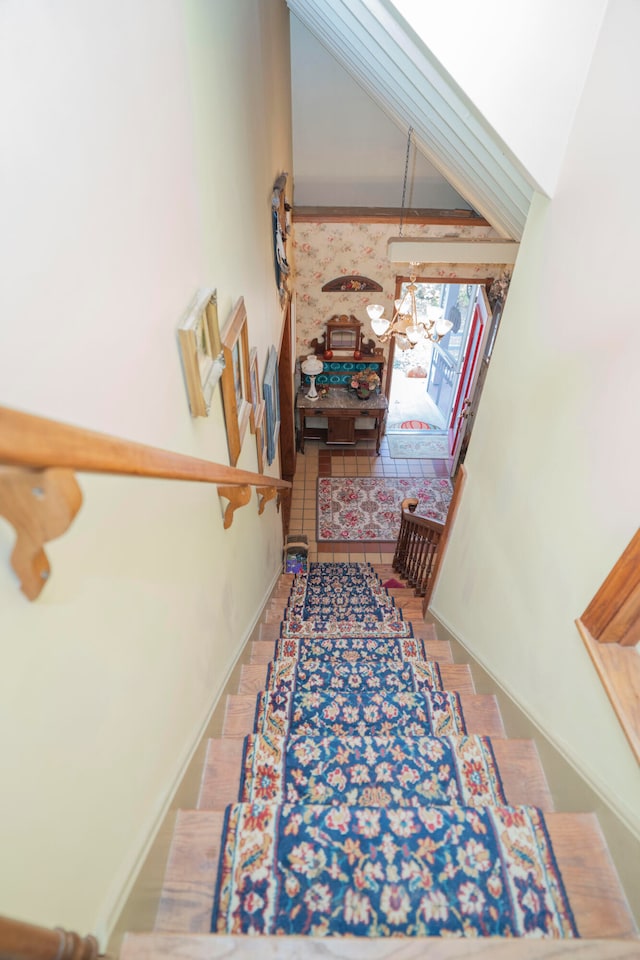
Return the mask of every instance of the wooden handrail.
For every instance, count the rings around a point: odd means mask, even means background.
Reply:
[[[97,940],[91,935],[82,938],[77,933],[66,931],[60,928],[51,929],[30,924],[0,916],[0,960],[95,960],[100,955]]]
[[[269,500],[275,498],[278,506],[280,492],[291,488],[290,482],[99,433],[0,406],[0,514],[12,524],[16,532],[16,543],[11,560],[25,594],[31,601],[37,597],[50,574],[50,565],[42,545],[66,531],[80,508],[82,495],[75,478],[76,471],[192,481],[215,484],[219,495],[228,501],[224,516],[224,529],[231,525],[235,510],[251,501],[251,486],[258,491],[260,515]]]
[[[64,467],[75,471],[118,474],[236,485],[270,486],[282,489],[291,487],[290,482],[264,475],[258,474],[92,431],[9,409],[0,406],[0,462],[9,465],[42,469],[53,467]]]

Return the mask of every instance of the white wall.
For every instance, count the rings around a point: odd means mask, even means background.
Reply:
[[[433,603],[434,609],[513,696],[626,823],[640,837],[640,771],[574,625],[637,528],[640,423],[637,382],[640,335],[635,284],[640,201],[635,188],[640,161],[640,132],[634,121],[640,72],[635,48],[640,29],[640,6],[632,0],[611,0],[576,116],[553,202],[537,196],[529,217],[467,458],[468,482]]]
[[[608,0],[492,0],[450,0],[446,4],[435,0],[393,0],[393,4],[466,93],[544,192],[553,196],[567,142],[567,132],[575,114]]]
[[[291,57],[295,179],[295,201],[297,205],[344,206],[401,206],[407,135],[380,108],[296,17],[291,15]],[[406,204],[413,207],[469,209],[469,205],[450,185],[434,166],[412,147]]]
[[[96,0],[6,1],[0,5],[1,176],[0,404],[228,464],[223,410],[218,390],[209,419],[190,418],[176,341],[177,323],[199,285],[217,287],[221,327],[239,296],[246,297],[250,344],[257,346],[262,372],[270,343],[278,343],[282,315],[275,287],[271,241],[270,196],[274,178],[291,167],[288,15],[284,0]],[[85,503],[69,534],[47,547],[54,573],[37,603],[27,603],[8,564],[14,533],[0,521],[0,630],[4,643],[0,679],[3,779],[0,826],[2,912],[21,919],[106,934],[141,854],[268,592],[280,562],[281,522],[272,501],[259,519],[256,501],[236,514],[231,530],[223,532],[220,502],[213,487],[195,484],[80,476]],[[254,436],[247,433],[238,467],[257,470]]]

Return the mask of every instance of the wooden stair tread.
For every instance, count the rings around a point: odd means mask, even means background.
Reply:
[[[444,688],[448,690],[456,690],[461,693],[475,694],[475,687],[469,664],[451,664],[445,663],[439,665]],[[252,694],[257,695],[265,686],[267,670],[267,663],[250,663],[242,666],[240,682],[238,688],[238,693],[242,695]]]
[[[505,731],[495,696],[474,694],[461,695],[461,703],[468,732],[489,736],[504,737]],[[224,737],[241,738],[253,731],[256,709],[256,695],[229,695],[227,701],[223,733]]]
[[[239,739],[216,738],[209,741],[205,761],[197,806],[201,810],[223,810],[227,805],[238,801],[243,751],[243,740]]]
[[[538,752],[535,742],[529,739],[509,739],[502,737],[496,737],[491,740],[493,750],[507,800],[510,805],[529,805],[538,807],[546,812],[554,812],[554,802]]]
[[[636,928],[614,870],[596,818],[594,814],[546,813],[545,818],[557,861],[579,933],[586,938],[627,938],[636,936]],[[223,812],[197,810],[181,812],[178,817],[165,878],[165,885],[154,929],[159,932],[205,933],[209,931],[223,824]],[[636,943],[636,948],[640,956],[640,944]],[[439,942],[437,937],[428,943]]]
[[[563,813],[545,814],[550,837],[567,892],[579,934],[588,938],[604,937],[621,938],[637,936],[637,930],[615,870],[596,815],[592,813]],[[636,946],[640,957],[640,945]]]
[[[214,894],[224,817],[224,813],[220,811],[199,811],[183,810],[178,812],[160,901],[154,929],[159,932],[190,932],[205,933],[210,930]]]
[[[507,801],[511,805],[526,804],[536,806],[547,812],[553,812],[553,801],[535,744],[532,740],[513,740],[501,738],[492,738],[492,745]],[[220,738],[209,740],[197,809],[209,809],[222,810],[226,805],[238,801],[244,740]]]
[[[280,936],[240,937],[200,934],[135,933],[126,935],[120,954],[120,960],[267,960],[387,960],[456,960],[472,958],[483,960],[638,960],[638,944],[630,941],[612,940],[541,940],[521,939],[501,940],[496,938],[457,940],[430,938],[415,938],[409,939],[284,937]]]

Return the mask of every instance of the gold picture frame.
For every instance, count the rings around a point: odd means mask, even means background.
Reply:
[[[251,432],[255,434],[257,426],[257,416],[258,410],[261,400],[261,389],[258,365],[257,348],[253,347],[250,352],[249,366],[250,372],[250,383],[251,403],[250,424]]]
[[[264,429],[265,425],[265,401],[260,401],[257,405],[255,419],[255,431],[257,455],[258,473],[263,473],[264,469],[264,461],[266,453],[266,448],[265,444],[266,438]]]
[[[197,291],[178,327],[178,339],[190,410],[192,417],[208,416],[214,390],[222,374],[224,362],[218,322],[217,299],[216,289],[202,288]]]
[[[242,296],[235,306],[222,334],[222,350],[224,362],[221,383],[229,454],[231,466],[236,466],[252,410],[248,336],[246,308]]]

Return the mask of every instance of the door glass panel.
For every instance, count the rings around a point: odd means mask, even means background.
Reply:
[[[440,423],[448,424],[458,381],[464,358],[478,286],[473,284],[457,283],[416,282],[416,304],[419,318],[436,319],[443,317],[452,321],[453,329],[437,344],[429,343],[408,353],[413,354],[421,348],[421,362],[427,367],[426,392],[431,401],[437,406]],[[408,282],[402,284],[400,296],[404,295],[408,286]],[[407,359],[398,361],[406,365]]]

